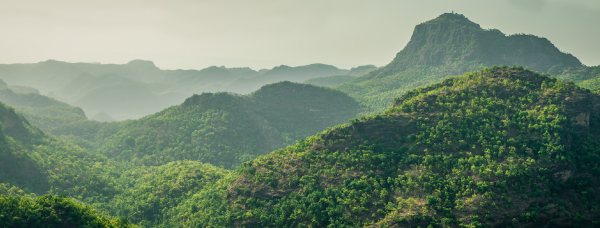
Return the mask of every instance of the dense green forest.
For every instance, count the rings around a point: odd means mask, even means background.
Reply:
[[[532,35],[517,34],[508,36],[496,29],[484,29],[461,14],[447,13],[416,26],[410,40],[406,46],[388,65],[373,71],[366,75],[335,87],[345,92],[367,107],[364,113],[373,113],[385,111],[393,102],[394,98],[402,95],[408,90],[442,81],[446,77],[480,69],[484,67],[494,65],[523,66],[535,71],[556,75],[560,75],[568,69],[577,69],[584,67],[579,60],[570,54],[560,52],[549,40]]]
[[[598,156],[600,112],[596,105],[600,97],[571,83],[567,83],[521,68],[495,67],[450,78],[430,86],[409,91],[382,115],[366,116],[303,140],[297,144],[245,163],[237,169],[237,177],[212,190],[216,200],[224,200],[223,204],[199,202],[199,207],[215,208],[208,214],[203,210],[184,218],[197,226],[223,226],[270,227],[372,227],[433,227],[450,226],[473,227],[523,227],[536,226],[585,227],[599,224],[598,204],[600,199],[597,194],[600,157]]]
[[[93,140],[104,140],[98,151],[108,157],[138,165],[159,165],[178,160],[191,160],[204,162],[229,169],[233,169],[243,162],[293,143],[301,139],[324,130],[328,127],[343,123],[356,116],[360,109],[358,102],[339,91],[321,87],[289,82],[282,82],[265,86],[248,96],[225,93],[205,93],[188,98],[182,105],[172,107],[150,116],[122,124],[119,131],[105,140],[102,136]],[[103,129],[92,125],[90,129]]]
[[[453,226],[476,227],[509,226],[592,226],[598,222],[598,188],[600,131],[600,111],[595,105],[600,99],[597,95],[576,85],[518,67],[493,67],[445,80],[427,87],[412,90],[395,100],[395,104],[383,114],[362,117],[302,140],[296,144],[245,162],[232,172],[196,161],[175,161],[156,166],[115,161],[45,133],[30,124],[12,108],[2,105],[0,111],[3,127],[0,143],[2,150],[0,183],[9,183],[0,185],[1,202],[16,208],[3,213],[25,214],[29,211],[46,211],[29,220],[9,220],[14,224],[33,224],[55,213],[59,217],[67,214],[73,218],[56,220],[81,224],[126,225],[130,222],[142,227],[325,227],[384,227]],[[222,93],[197,95],[186,100],[180,109],[217,103],[225,110],[242,101],[260,102],[261,94],[280,94],[280,88],[258,91],[247,97]],[[139,123],[128,122],[132,126],[159,127],[161,119],[146,118]],[[173,113],[176,109],[168,109],[152,117]],[[49,207],[47,202],[55,202],[62,207]],[[283,83],[270,86],[290,89]],[[64,194],[70,197],[46,195]],[[98,215],[96,211],[112,216]]]
[[[135,60],[123,65],[111,64],[67,63],[52,60],[35,64],[0,64],[0,227],[464,227],[600,227],[600,107],[600,66],[586,67],[571,55],[561,52],[545,38],[520,34],[507,36],[495,29],[486,30],[459,14],[444,14],[439,17],[416,26],[411,40],[389,65],[381,68],[368,65],[345,70],[323,64],[294,67],[283,66],[255,71],[249,68],[210,67],[202,70],[161,70],[149,61]],[[134,115],[160,109],[187,97],[184,102],[139,119],[110,122],[89,121],[84,110],[95,110],[94,116],[106,120],[125,118],[121,115],[114,116],[115,110],[147,108]],[[59,101],[54,98],[80,104],[84,109]],[[244,95],[226,92],[234,90],[248,94]],[[488,66],[501,64],[525,67]],[[47,88],[35,87],[47,83]]]

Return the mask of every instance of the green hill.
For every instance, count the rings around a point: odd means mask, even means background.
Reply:
[[[600,110],[597,105],[600,97],[574,85],[521,68],[495,67],[450,78],[431,86],[411,90],[396,100],[394,106],[381,115],[363,117],[303,140],[297,144],[245,163],[238,169],[237,178],[222,182],[220,187],[213,187],[205,196],[211,195],[214,201],[199,200],[197,204],[187,206],[206,208],[193,214],[185,215],[176,218],[196,226],[295,227],[429,227],[446,226],[457,227],[590,227],[598,224],[600,199],[597,193],[600,158],[598,149],[600,144]]]
[[[516,34],[508,36],[495,29],[487,30],[472,22],[462,15],[446,13],[435,19],[423,23],[416,26],[410,40],[404,49],[386,66],[373,71],[366,75],[336,87],[353,97],[368,107],[366,113],[382,112],[393,102],[393,98],[400,96],[410,89],[438,82],[449,76],[481,69],[486,66],[499,65],[514,65],[527,67],[532,70],[552,74],[561,74],[565,69],[582,67],[580,61],[572,55],[560,52],[549,40],[531,35]]]
[[[217,181],[227,175],[228,171],[197,162],[177,162],[158,167],[134,167],[128,164],[118,164],[102,156],[43,132],[31,124],[11,107],[0,103],[0,226],[5,227],[132,227],[126,217],[146,228],[164,220],[167,212],[164,208],[174,207],[191,197],[206,185]],[[86,121],[99,124],[100,131],[107,131],[112,124]],[[111,219],[106,213],[121,217],[121,219]]]
[[[46,131],[51,131],[56,128],[60,127],[72,122],[87,119],[87,118],[84,112],[81,108],[71,106],[65,103],[46,96],[35,93],[18,93],[14,91],[8,87],[0,88],[0,101],[14,107],[16,111],[22,114],[35,125]],[[2,87],[3,82],[0,78],[0,87]]]
[[[104,216],[98,214],[95,210],[88,206],[82,206],[73,202],[71,199],[61,196],[56,196],[47,195],[32,200],[28,198],[21,198],[17,197],[0,195],[0,224],[6,228],[39,227],[57,228],[68,227],[95,227],[99,228],[136,227],[128,223],[127,219],[110,219]]]
[[[117,164],[106,159],[105,157],[81,148],[45,133],[29,123],[24,117],[16,112],[14,108],[0,103],[0,119],[1,123],[0,130],[0,183],[9,183],[27,192],[42,195],[49,193],[54,194],[65,194],[86,202],[103,202],[109,196],[119,192],[118,188],[111,184],[111,179],[118,174]]]
[[[191,160],[204,162],[229,169],[233,169],[238,165],[253,158],[290,144],[297,140],[324,130],[328,127],[343,123],[356,116],[359,111],[358,103],[340,91],[309,85],[287,82],[283,82],[265,86],[248,96],[244,96],[226,93],[205,93],[188,98],[182,105],[174,106],[152,115],[126,123],[116,134],[109,137],[99,149],[101,153],[118,161],[127,161],[138,165],[143,164],[147,166],[159,165],[178,160]]]

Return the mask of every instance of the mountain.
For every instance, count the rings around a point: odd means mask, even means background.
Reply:
[[[117,186],[110,184],[111,178],[117,175],[119,170],[115,168],[116,164],[106,159],[105,157],[84,149],[43,132],[31,124],[13,108],[0,103],[0,183],[8,183],[21,189],[28,193],[42,195],[50,193],[55,194],[66,194],[72,197],[76,197],[83,202],[92,202],[106,200],[108,196],[112,195],[119,191]]]
[[[0,64],[0,79],[12,85],[13,91],[20,93],[39,93],[65,102],[73,106],[79,106],[87,113],[95,113],[104,112],[117,120],[134,119],[157,112],[170,106],[178,104],[193,94],[200,94],[204,92],[231,92],[243,94],[247,94],[256,90],[265,85],[283,81],[302,82],[310,78],[335,75],[360,74],[365,71],[371,69],[371,66],[363,66],[347,70],[339,69],[333,66],[322,64],[314,64],[295,67],[281,66],[268,70],[255,71],[247,67],[236,67],[232,68],[212,66],[199,70],[166,70],[158,68],[152,61],[140,60],[133,60],[125,64],[71,63],[53,60],[29,64]]]
[[[178,160],[191,160],[204,162],[231,169],[248,160],[290,144],[297,140],[324,130],[328,127],[343,123],[356,116],[360,108],[355,100],[337,90],[290,82],[283,82],[265,86],[259,90],[247,96],[225,93],[205,93],[187,98],[183,104],[174,106],[152,115],[125,123],[117,133],[107,138],[99,149],[100,153],[119,161],[126,161],[133,164],[150,166],[159,165]]]
[[[384,114],[362,117],[301,141],[297,144],[247,162],[238,168],[237,175],[193,199],[198,201],[186,208],[203,208],[195,213],[172,218],[190,226],[275,227],[424,227],[432,226],[471,227],[589,227],[598,223],[600,198],[597,194],[600,158],[599,153],[600,96],[574,85],[519,67],[494,67],[443,80],[439,83],[409,91],[395,102]]]
[[[484,30],[477,24],[469,20],[463,15],[451,13],[445,13],[434,19],[423,23],[416,26],[410,40],[404,49],[387,65],[356,79],[336,87],[358,100],[362,104],[368,106],[367,113],[380,112],[385,110],[392,103],[393,99],[414,88],[438,82],[451,75],[456,75],[494,65],[514,65],[527,67],[532,70],[552,74],[561,74],[565,69],[583,67],[579,60],[572,55],[559,51],[549,40],[532,35],[517,34],[508,36],[496,29]]]
[[[364,65],[362,66],[351,68],[347,75],[354,76],[362,76],[369,73],[370,72],[379,68],[373,65]]]
[[[311,65],[292,67],[284,65],[279,66],[264,72],[257,76],[249,78],[241,78],[234,81],[225,88],[225,90],[243,94],[249,93],[258,89],[264,85],[283,81],[302,82],[312,78],[337,75],[344,75],[348,73],[348,70],[343,70],[333,66],[324,64],[311,64]]]
[[[35,125],[46,131],[51,131],[56,128],[63,126],[68,123],[80,120],[88,119],[81,108],[71,106],[65,103],[46,96],[35,93],[17,93],[12,90],[13,86],[8,86],[4,89],[0,89],[0,102],[13,106],[16,110],[18,112],[22,114]]]

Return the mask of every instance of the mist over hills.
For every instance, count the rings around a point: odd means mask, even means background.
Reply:
[[[599,67],[584,66],[572,55],[560,52],[549,40],[531,35],[505,35],[496,29],[485,30],[462,15],[444,14],[439,17],[416,26],[411,40],[389,65],[380,68],[370,65],[344,70],[323,63],[297,67],[282,66],[256,71],[249,68],[210,67],[200,70],[161,70],[150,61],[136,60],[123,64],[66,63],[52,60],[35,64],[0,64],[0,224],[15,227],[45,225],[49,226],[132,227],[131,222],[140,227],[592,227],[600,225],[600,127]],[[146,115],[135,120],[113,121],[137,115]],[[487,66],[500,64],[524,67]]]
[[[283,65],[259,72],[246,67],[230,68],[213,66],[200,70],[161,70],[150,61],[134,60],[126,64],[71,63],[49,60],[44,62],[29,64],[0,64],[0,78],[9,84],[22,86],[18,88],[38,89],[40,93],[75,106],[79,106],[88,113],[95,114],[103,112],[115,120],[133,119],[154,113],[170,106],[178,104],[191,95],[206,92],[231,92],[245,94],[252,92],[267,84],[283,81],[302,82],[311,78],[344,74],[361,75],[372,69],[365,67],[349,70],[339,69],[333,66],[322,64],[314,64],[305,66],[291,67]]]

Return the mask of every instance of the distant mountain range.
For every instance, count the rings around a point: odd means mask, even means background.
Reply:
[[[79,106],[93,117],[102,112],[106,115],[116,120],[133,119],[154,113],[170,106],[178,104],[191,95],[206,92],[230,92],[245,94],[252,92],[267,84],[283,81],[302,82],[312,78],[337,75],[362,75],[373,69],[372,67],[362,67],[345,70],[329,65],[321,64],[293,67],[282,65],[269,70],[256,71],[249,68],[230,68],[213,66],[200,70],[161,70],[150,61],[134,60],[126,64],[69,63],[52,60],[31,64],[0,64],[0,78],[22,92],[26,88],[33,92],[36,88],[40,93],[75,106]]]

